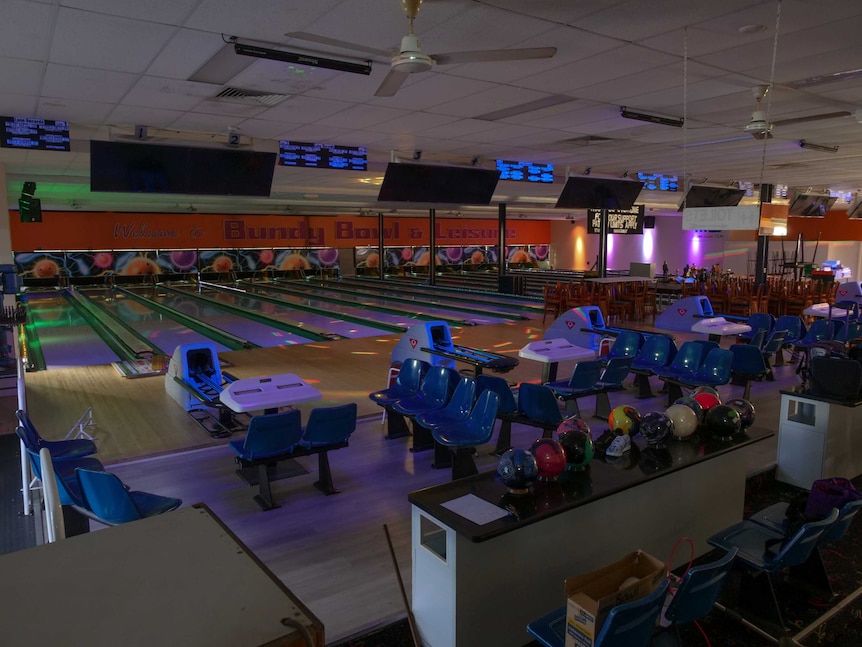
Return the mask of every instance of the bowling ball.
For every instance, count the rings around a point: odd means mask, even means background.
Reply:
[[[540,438],[533,442],[530,451],[536,460],[538,472],[538,478],[541,480],[553,480],[566,469],[567,459],[566,453],[558,441],[551,438]]]
[[[644,415],[641,422],[641,433],[648,445],[657,446],[663,445],[674,434],[674,423],[665,413],[657,412],[651,412]]]
[[[635,435],[640,432],[641,415],[634,407],[626,405],[621,405],[614,408],[611,412],[608,419],[610,429],[614,431],[619,431],[624,434]]]
[[[581,431],[592,437],[592,431],[586,421],[576,416],[570,416],[572,417],[565,418],[558,426],[556,430],[558,435],[558,440],[560,435],[564,432],[575,430]]]
[[[719,397],[711,393],[704,392],[693,395],[693,399],[699,403],[707,415],[710,409],[720,404],[721,403]]]
[[[527,450],[513,448],[506,451],[501,457],[498,464],[497,472],[504,484],[513,492],[522,492],[527,490],[538,477],[538,467],[535,457]]]
[[[747,428],[752,425],[755,420],[756,412],[755,408],[750,401],[740,398],[734,398],[725,403],[738,411],[740,415],[743,429]]]
[[[722,439],[728,439],[741,431],[742,427],[742,420],[738,411],[731,406],[722,404],[712,407],[707,413],[707,419],[706,424],[715,437]]]
[[[578,429],[564,431],[558,435],[558,440],[564,451],[566,458],[566,469],[572,471],[581,469],[587,466],[593,458],[595,454],[595,447],[590,434]]]
[[[692,435],[696,430],[698,426],[698,422],[697,415],[693,409],[683,404],[674,404],[667,408],[666,415],[673,421],[674,438],[686,438]]]
[[[706,385],[696,387],[692,392],[691,395],[694,396],[700,393],[710,393],[716,397],[716,398],[720,399],[720,396],[717,390],[713,387]]]
[[[681,404],[689,407],[695,412],[699,424],[705,423],[705,417],[706,413],[699,402],[690,396],[686,396],[676,400],[674,404]]]

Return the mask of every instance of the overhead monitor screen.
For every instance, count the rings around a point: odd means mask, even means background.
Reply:
[[[644,189],[649,190],[677,192],[678,190],[678,177],[660,174],[638,172],[637,178],[644,183]]]
[[[543,183],[553,183],[554,179],[554,165],[520,161],[500,160],[499,158],[496,162],[496,167],[500,174],[500,180],[521,181]]]
[[[378,195],[378,202],[411,202],[432,204],[436,203],[470,205],[489,205],[501,173],[496,170],[465,167],[442,166],[400,163],[389,163]]]
[[[320,143],[311,143],[281,140],[279,144],[278,164],[282,166],[304,167],[366,171],[368,167],[366,147],[354,147]]]
[[[680,212],[684,208],[716,207],[737,206],[747,191],[742,189],[727,187],[700,185],[694,185],[690,187],[685,199],[679,208]]]
[[[626,210],[632,207],[643,187],[643,182],[624,179],[616,179],[585,176],[569,177],[563,190],[555,206],[556,208],[579,209],[617,209]]]
[[[799,193],[794,196],[789,205],[788,212],[788,216],[815,217],[824,217],[837,200],[837,196]]]
[[[47,150],[70,151],[69,122],[30,118],[8,117],[0,117],[2,121],[2,133],[0,133],[0,147],[34,150]]]

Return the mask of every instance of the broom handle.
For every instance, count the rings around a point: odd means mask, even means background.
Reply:
[[[407,615],[408,622],[410,629],[414,647],[421,647],[418,632],[415,621],[402,579],[387,524],[383,525],[391,557],[395,570],[400,590]]]

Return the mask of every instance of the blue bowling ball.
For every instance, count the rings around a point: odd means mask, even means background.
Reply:
[[[506,451],[500,458],[497,470],[502,482],[513,492],[525,492],[539,476],[539,472],[536,460],[532,453],[526,450],[513,448]]]
[[[641,424],[641,434],[649,446],[663,446],[670,439],[674,432],[674,423],[665,413],[657,412],[649,412],[643,416]]]

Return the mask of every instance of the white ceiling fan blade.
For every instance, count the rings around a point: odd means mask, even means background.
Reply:
[[[836,111],[838,112],[826,113],[802,117],[792,118],[781,120],[777,120],[772,123],[776,126],[783,126],[793,124],[812,122],[816,121],[836,118],[850,116],[852,113],[848,111]]]
[[[284,34],[287,38],[302,40],[332,47],[360,52],[388,59],[392,57],[393,52],[365,46],[360,44],[334,39],[305,32],[289,32]]]
[[[492,62],[552,58],[558,50],[554,47],[543,47],[541,48],[532,48],[454,52],[429,55],[434,60],[440,65],[450,64],[458,64],[484,62]]]
[[[387,75],[383,80],[375,93],[375,96],[382,97],[390,97],[395,95],[408,77],[409,73],[400,72],[394,69],[389,71]]]

